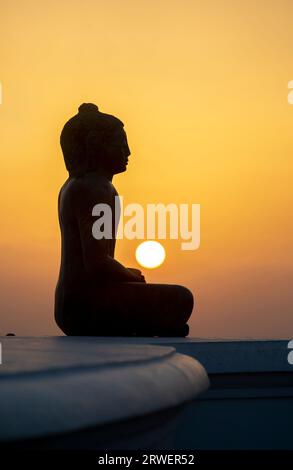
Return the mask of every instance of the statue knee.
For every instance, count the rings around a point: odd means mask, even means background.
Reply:
[[[176,286],[178,291],[179,307],[179,318],[180,324],[186,324],[192,313],[192,312],[194,305],[194,298],[192,292],[187,288],[183,286],[177,285],[179,286]]]

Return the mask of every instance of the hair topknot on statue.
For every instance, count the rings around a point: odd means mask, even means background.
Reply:
[[[60,142],[64,158],[65,164],[70,176],[79,177],[83,176],[87,171],[88,167],[87,148],[87,140],[90,134],[94,133],[100,142],[101,148],[106,145],[111,139],[111,134],[119,127],[125,126],[122,121],[112,115],[100,112],[98,106],[92,103],[82,103],[78,109],[78,113],[66,122],[61,133]]]
[[[99,111],[99,110],[98,106],[92,103],[84,103],[79,106],[78,111],[80,114],[84,114],[90,112],[95,112]]]

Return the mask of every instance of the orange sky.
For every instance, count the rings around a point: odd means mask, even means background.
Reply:
[[[292,245],[293,108],[287,101],[287,84],[293,77],[292,47],[293,41],[293,3],[289,0],[259,1],[133,0],[84,0],[18,1],[12,0],[1,6],[0,31],[1,80],[3,89],[3,102],[0,107],[1,187],[0,278],[1,310],[0,335],[12,331],[19,334],[60,334],[53,321],[53,295],[59,267],[60,244],[56,205],[59,188],[67,176],[59,145],[59,135],[64,122],[75,113],[79,104],[85,101],[96,102],[102,111],[117,115],[124,123],[132,153],[127,173],[114,178],[114,183],[126,202],[153,203],[201,203],[201,245],[199,250],[182,252],[178,240],[164,243],[167,254],[165,263],[159,269],[145,272],[148,282],[183,283],[193,291],[197,304],[190,322],[192,336],[293,338],[292,295],[293,264]],[[134,255],[138,241],[118,241],[116,257],[127,266],[137,267]]]

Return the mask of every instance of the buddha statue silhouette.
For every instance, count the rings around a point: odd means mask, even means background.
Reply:
[[[116,117],[100,112],[97,106],[91,103],[84,103],[79,108],[78,113],[67,122],[62,131],[60,141],[69,176],[60,191],[58,199],[58,211],[61,234],[61,265],[55,293],[55,319],[57,324],[66,335],[127,336],[187,336],[189,332],[188,320],[191,316],[193,305],[193,295],[187,288],[177,285],[147,283],[140,270],[125,267],[114,258],[115,242],[115,231],[112,239],[103,238],[98,240],[93,237],[92,228],[95,219],[92,214],[93,207],[99,203],[109,204],[115,216],[115,196],[118,195],[112,183],[113,175],[126,171],[130,151],[123,123]]]

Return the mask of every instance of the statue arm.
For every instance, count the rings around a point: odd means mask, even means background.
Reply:
[[[108,240],[104,238],[100,239],[95,239],[92,232],[93,225],[96,219],[92,215],[92,209],[97,202],[97,198],[95,193],[95,202],[90,194],[82,193],[76,200],[76,215],[79,229],[84,265],[88,278],[92,280],[107,280],[115,282],[145,282],[144,278],[138,271],[136,272],[125,267],[120,263],[108,254]],[[106,202],[105,195],[101,194],[98,198],[99,202]]]

